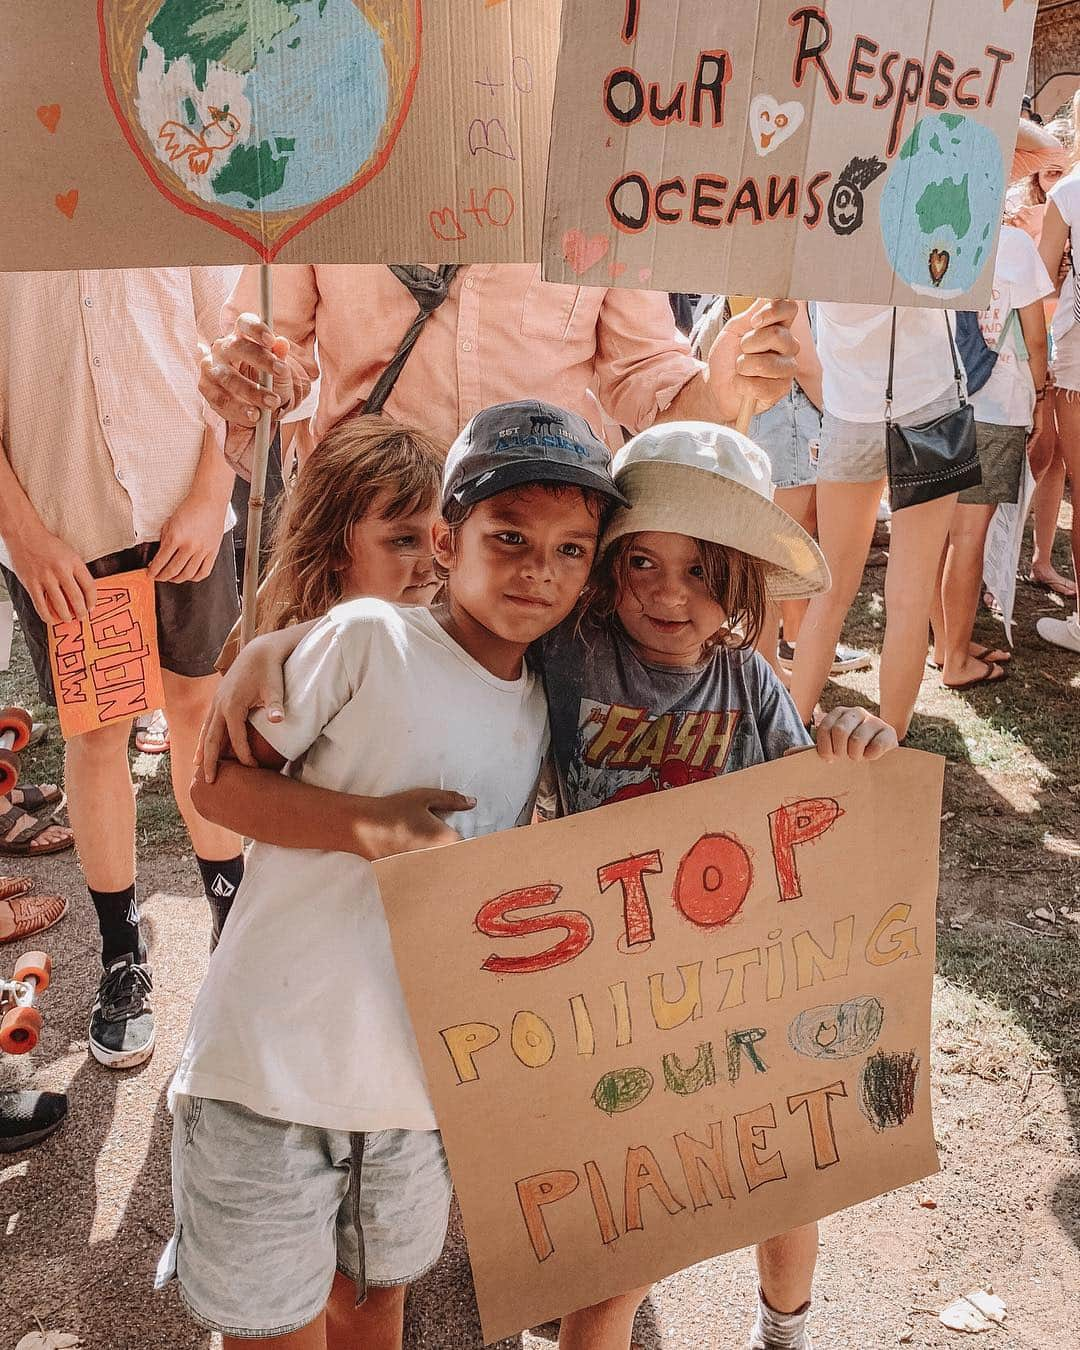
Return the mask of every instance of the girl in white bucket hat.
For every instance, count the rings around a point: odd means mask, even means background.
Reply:
[[[613,459],[614,482],[629,504],[616,510],[601,537],[600,554],[580,612],[542,640],[536,658],[545,678],[561,809],[565,815],[771,761],[813,743],[789,696],[765,660],[751,649],[763,619],[767,595],[775,600],[811,596],[828,588],[830,575],[819,548],[800,526],[771,501],[769,463],[762,451],[739,433],[710,423],[660,423],[630,441]],[[817,1226],[811,1223],[758,1246],[759,1294],[750,1350],[810,1350],[806,1326],[818,1243]],[[893,729],[861,708],[837,708],[817,728],[817,749],[824,758],[877,759],[898,744]],[[596,1346],[628,1346],[635,1312],[648,1290],[639,1289],[588,1310]]]

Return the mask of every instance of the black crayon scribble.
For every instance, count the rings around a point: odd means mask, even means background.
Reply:
[[[853,157],[842,170],[832,191],[827,208],[827,213],[830,226],[837,235],[844,236],[852,234],[863,225],[865,210],[864,192],[887,168],[886,164],[872,156],[868,158]]]
[[[860,1075],[859,1092],[859,1107],[874,1129],[880,1132],[904,1124],[914,1111],[919,1068],[918,1055],[914,1050],[892,1054],[879,1052],[868,1059]]]

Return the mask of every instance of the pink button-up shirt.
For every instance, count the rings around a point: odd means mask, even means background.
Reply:
[[[493,404],[532,396],[582,414],[601,433],[600,407],[614,423],[635,431],[648,427],[703,366],[690,356],[688,342],[676,329],[666,293],[545,284],[536,265],[466,265],[454,277],[447,299],[429,319],[384,409],[395,420],[417,426],[448,445],[473,414]],[[392,357],[417,311],[415,299],[387,267],[379,265],[282,266],[274,267],[274,330],[293,343],[294,407],[321,371],[318,407],[309,422],[300,425],[294,444],[301,460],[327,431],[358,408]],[[258,272],[253,266],[244,273],[222,315],[222,331],[229,331],[239,312],[258,312]],[[229,429],[228,454],[234,462],[248,452],[252,429],[233,425]]]
[[[207,436],[222,445],[225,426],[198,394],[198,340],[210,341],[219,328],[221,309],[238,273],[236,268],[163,268],[155,269],[0,274],[0,448],[46,528],[90,561],[160,537],[161,527],[190,491]],[[0,561],[10,566],[9,554],[0,540]]]

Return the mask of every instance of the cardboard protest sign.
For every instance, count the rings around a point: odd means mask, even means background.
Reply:
[[[812,753],[680,789],[645,796],[566,819],[376,864],[400,974],[463,1213],[485,1337],[491,1341],[919,1179],[937,1169],[930,1108],[929,1041],[943,760],[903,750],[874,765],[825,765]]]
[[[86,619],[50,623],[48,631],[49,655],[62,734],[68,739],[117,721],[131,719],[165,704],[157,643],[154,583],[144,568],[98,580],[96,604]]]
[[[4,9],[5,59],[1,79],[6,122],[0,157],[6,208],[0,228],[0,266],[8,270],[278,262],[536,261],[557,37],[557,6],[538,0],[114,0],[43,6],[35,0],[9,0]]]
[[[549,280],[853,302],[981,308],[988,300],[1004,193],[1015,142],[1036,10],[1033,0],[975,0],[961,5],[922,0],[884,6],[875,0],[804,4],[796,0],[732,0],[722,7],[665,0],[564,0],[544,226],[544,275]]]

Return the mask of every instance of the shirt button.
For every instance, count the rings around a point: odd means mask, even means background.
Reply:
[[[92,365],[96,368],[100,368],[102,365],[102,361],[100,357],[96,356],[92,358]]]
[[[111,425],[111,416],[107,414],[102,417],[102,422],[105,427]]]
[[[122,471],[118,469],[115,474],[116,480],[123,483],[123,475]]]
[[[462,341],[461,347],[462,351],[467,353],[472,351],[472,344],[469,340]]]
[[[84,298],[84,304],[86,308],[92,307],[93,301],[91,297],[88,296]]]
[[[464,282],[465,287],[469,289],[473,289],[475,285],[475,282],[473,278],[469,277]]]

